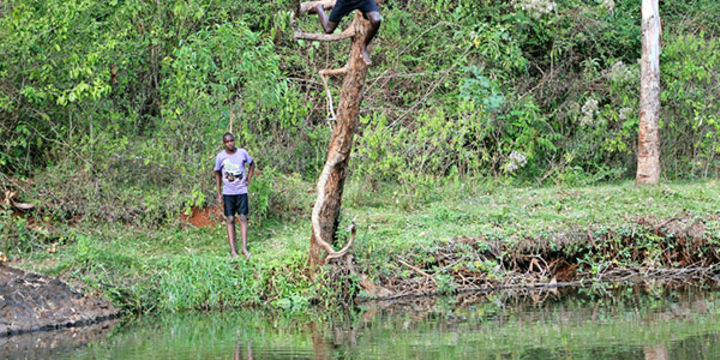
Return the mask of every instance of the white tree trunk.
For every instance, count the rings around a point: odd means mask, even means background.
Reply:
[[[660,168],[659,116],[660,110],[660,69],[659,62],[661,29],[658,0],[642,0],[642,49],[641,72],[640,109],[637,170],[636,179],[636,184],[657,184],[659,180]]]

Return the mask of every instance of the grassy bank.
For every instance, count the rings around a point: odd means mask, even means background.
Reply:
[[[431,182],[419,187],[379,187],[374,192],[352,182],[346,192],[341,229],[353,218],[357,218],[358,231],[353,253],[360,272],[396,292],[430,290],[450,292],[471,286],[462,279],[470,274],[489,286],[516,278],[520,270],[533,272],[535,280],[548,280],[555,275],[549,265],[551,258],[564,260],[563,268],[556,264],[556,272],[572,269],[572,278],[593,278],[612,269],[667,269],[693,266],[700,258],[705,266],[717,263],[720,240],[720,184],[715,180],[638,188],[631,182],[589,187],[567,187],[519,188],[495,182],[457,179]],[[108,297],[129,311],[174,311],[230,307],[267,306],[302,310],[315,300],[328,304],[337,295],[332,281],[313,282],[307,277],[306,254],[310,230],[309,217],[312,183],[296,183],[297,195],[293,212],[283,220],[251,221],[249,238],[252,261],[231,262],[223,224],[198,229],[178,223],[156,230],[116,224],[81,223],[68,229],[57,245],[12,257],[10,265],[59,277]],[[401,262],[410,264],[433,276],[427,278]],[[364,295],[356,285],[353,295]],[[350,276],[350,284],[358,279]],[[449,252],[457,258],[448,259]]]

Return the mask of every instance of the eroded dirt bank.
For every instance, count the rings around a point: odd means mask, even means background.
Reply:
[[[120,310],[106,301],[75,291],[59,280],[46,277],[6,266],[0,263],[0,337],[40,330],[47,330],[65,327],[78,326],[96,322],[116,317]]]
[[[468,236],[457,236],[445,244],[412,252],[399,257],[390,276],[379,276],[379,282],[391,295],[379,293],[365,289],[371,296],[357,299],[361,301],[376,299],[393,299],[406,297],[515,288],[552,288],[598,282],[615,282],[633,280],[655,280],[679,283],[720,282],[720,246],[717,235],[706,230],[706,223],[719,221],[717,214],[704,218],[676,217],[657,222],[639,218],[625,229],[582,230],[552,235],[549,239],[531,238],[516,242]]]

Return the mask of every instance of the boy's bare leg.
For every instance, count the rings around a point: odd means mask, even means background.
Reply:
[[[325,33],[329,34],[333,33],[336,28],[338,24],[329,20],[328,16],[325,12],[322,4],[318,4],[310,11],[317,13],[320,19],[321,24]]]
[[[248,224],[246,216],[241,215],[240,218],[240,227],[242,246],[242,252],[245,256],[247,260],[250,260],[251,256],[251,255],[247,249],[247,238]]]
[[[380,27],[382,22],[382,18],[379,12],[374,11],[364,14],[369,21],[371,26],[368,30],[362,52],[363,59],[368,66],[372,64],[368,49],[370,43],[375,36]]]
[[[237,258],[238,256],[235,245],[236,241],[236,234],[234,220],[234,216],[226,216],[226,229],[229,243],[231,250],[231,255],[233,259]]]

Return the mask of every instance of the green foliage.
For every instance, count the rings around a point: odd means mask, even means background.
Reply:
[[[451,275],[460,268],[477,272],[491,280],[502,280],[505,274],[501,267],[513,259],[519,246],[533,238],[533,250],[577,260],[582,270],[594,276],[612,267],[639,267],[672,268],[678,265],[667,261],[666,254],[684,253],[712,260],[720,239],[720,221],[716,221],[718,181],[668,184],[651,188],[636,187],[632,182],[604,186],[523,188],[485,180],[475,181],[464,178],[455,182],[439,180],[432,185],[434,196],[425,200],[396,186],[379,188],[382,198],[399,200],[385,203],[348,202],[341,228],[353,217],[357,216],[357,232],[353,249],[356,271],[381,284],[398,277],[414,277],[415,273],[399,263],[398,257],[424,268],[434,276],[440,291],[453,293],[461,283]],[[332,266],[324,267],[312,281],[307,270],[307,241],[309,230],[306,213],[302,218],[267,219],[260,224],[252,222],[249,228],[249,249],[253,255],[251,261],[231,261],[223,224],[205,228],[165,226],[161,229],[113,224],[82,223],[55,236],[58,243],[57,252],[9,252],[14,264],[33,271],[58,276],[107,295],[113,302],[132,312],[202,310],[257,306],[267,306],[288,311],[302,311],[315,302],[336,310],[360,294],[359,277]],[[656,225],[671,217],[681,217],[704,223],[702,242],[654,233],[651,226],[638,224],[638,218]],[[438,250],[446,249],[452,241],[461,261],[447,268],[436,265]],[[297,179],[278,177],[281,188],[293,188],[304,194],[312,185]],[[376,196],[364,197],[353,194],[364,189],[349,185],[347,197],[367,201],[377,201]],[[478,240],[475,247],[454,240],[469,237]],[[10,229],[1,221],[3,234]],[[588,239],[589,233],[595,241],[594,246]],[[494,254],[498,245],[504,250]],[[477,254],[489,255],[478,260]]]
[[[358,166],[365,178],[398,179],[403,183],[419,177],[392,173],[398,164],[408,164],[409,171],[445,177],[453,167],[461,174],[503,174],[524,179],[549,179],[565,183],[590,183],[630,176],[634,170],[638,117],[639,66],[635,64],[640,55],[639,4],[624,1],[609,9],[606,3],[558,0],[555,11],[541,15],[497,2],[452,3],[453,11],[443,2],[430,2],[434,13],[458,26],[454,36],[458,49],[450,52],[456,55],[434,60],[434,50],[444,43],[429,27],[424,38],[435,37],[439,41],[418,54],[426,63],[445,64],[448,74],[439,69],[440,86],[435,87],[433,74],[423,78],[428,80],[400,86],[418,89],[425,102],[410,121],[393,120],[398,112],[382,110],[365,118],[366,125],[359,148],[362,164]],[[700,176],[708,176],[717,171],[716,153],[708,149],[714,148],[716,130],[712,129],[715,101],[700,109],[705,141],[695,140],[667,128],[661,151],[674,161],[666,173],[667,177],[685,176],[680,168]],[[664,24],[677,22],[695,24],[704,31],[691,46],[711,51],[718,27],[697,9],[712,9],[718,6],[705,1],[690,6],[683,1],[662,7]],[[663,101],[662,119],[687,130],[683,122],[695,117],[689,104]],[[663,55],[663,79],[676,77],[679,72],[668,64],[684,64],[692,49],[675,52],[669,44]],[[717,79],[704,77],[707,85],[696,91],[714,99]],[[402,59],[408,47],[400,45],[387,50],[389,59]],[[393,72],[410,72],[403,67],[414,63],[391,62],[386,65]],[[679,34],[665,26],[664,40],[671,44]],[[696,88],[699,79],[686,77],[675,83]],[[386,35],[389,44],[407,37],[399,32]],[[448,84],[457,84],[455,101],[442,101],[454,92]],[[668,94],[691,100],[685,92],[669,90]],[[442,167],[427,167],[429,158],[437,158]],[[689,66],[684,74],[709,74]],[[406,106],[418,106],[412,103],[413,94],[406,94]],[[440,129],[427,119],[449,124]],[[469,19],[479,14],[485,18],[472,24]],[[424,138],[429,132],[435,138],[427,145]],[[413,24],[405,24],[404,32],[413,32]],[[682,116],[675,115],[680,108],[691,114]],[[706,69],[712,68],[714,56],[706,53],[711,61]],[[464,71],[448,71],[461,64]],[[432,89],[432,96],[425,97],[427,87]],[[525,164],[517,167],[518,155]],[[424,40],[411,39],[411,46]],[[466,59],[464,51],[470,51],[471,57]],[[392,13],[402,21],[403,14]],[[390,81],[386,86],[400,85]],[[390,26],[385,32],[397,30]]]
[[[331,265],[326,265],[316,274],[317,280],[314,285],[314,292],[321,305],[328,309],[333,309],[334,313],[342,309],[347,309],[350,303],[351,305],[357,295],[358,297],[361,288],[359,284],[360,276],[356,273],[350,273],[347,269]]]
[[[27,218],[20,216],[13,216],[11,210],[6,209],[5,205],[0,205],[0,237],[2,241],[0,248],[2,252],[10,256],[29,252],[39,245],[36,236],[28,226]]]
[[[258,217],[264,219],[284,214],[275,210],[292,208],[292,199],[270,194],[293,191],[268,186],[283,176],[315,179],[325,160],[329,133],[324,92],[316,76],[317,69],[342,66],[346,59],[345,46],[293,41],[287,13],[293,2],[172,1],[164,4],[136,1],[51,1],[8,1],[0,18],[0,170],[4,176],[32,178],[36,185],[26,195],[31,198],[53,198],[49,211],[62,218],[80,216],[156,224],[192,207],[213,204],[215,196],[211,165],[222,133],[229,129],[231,119],[239,144],[258,159],[259,168],[273,175],[256,184]],[[361,124],[351,169],[374,188],[388,179],[419,194],[438,178],[501,176],[520,183],[534,181],[585,184],[631,176],[635,167],[640,46],[639,3],[617,1],[612,9],[598,1],[558,0],[553,12],[539,12],[510,1],[420,1],[383,4],[384,25],[376,41],[361,114]],[[666,177],[710,177],[718,172],[717,34],[717,3],[707,0],[663,3],[661,9],[664,26],[662,63],[663,95],[663,161]],[[319,31],[315,16],[299,19],[306,31]],[[340,81],[331,80],[331,92],[338,98]]]
[[[142,313],[155,311],[170,312],[234,308],[267,305],[293,311],[306,309],[315,294],[311,281],[306,276],[306,246],[293,245],[282,251],[284,256],[277,256],[277,252],[264,249],[265,244],[258,244],[260,228],[251,226],[251,241],[252,261],[230,259],[223,224],[211,229],[157,230],[148,234],[122,226],[82,227],[66,232],[72,241],[62,241],[54,254],[22,253],[24,257],[39,263],[51,258],[43,272],[56,276],[62,274],[75,283],[103,293],[114,303],[129,312]]]
[[[661,58],[661,67],[664,87],[661,96],[661,101],[667,105],[662,114],[663,134],[662,141],[664,146],[672,155],[665,166],[666,170],[680,177],[707,177],[717,168],[720,151],[720,104],[707,100],[717,98],[720,94],[717,70],[720,66],[720,38],[707,38],[705,33],[697,34],[681,34],[668,36]]]
[[[8,205],[0,204],[0,251],[11,259],[16,258],[20,258],[32,252],[45,249],[52,243],[62,243],[68,240],[68,236],[61,235],[61,230],[57,229],[51,229],[49,217],[38,218],[28,214],[12,210]]]
[[[440,274],[433,277],[436,281],[439,293],[444,294],[451,294],[455,293],[457,284],[456,286],[454,279],[451,275],[445,274]]]

